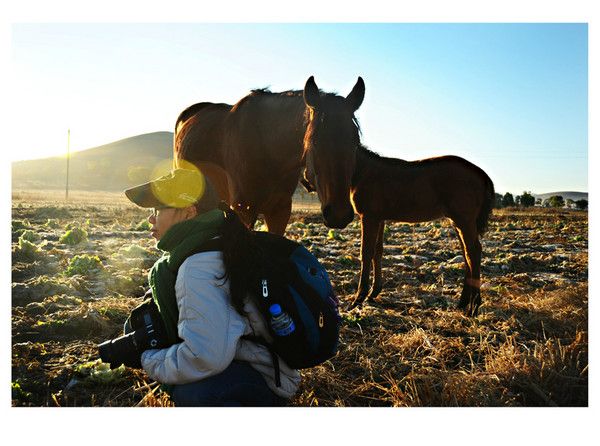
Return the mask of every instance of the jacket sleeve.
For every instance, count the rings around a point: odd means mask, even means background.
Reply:
[[[184,261],[179,270],[175,287],[176,296],[179,313],[178,335],[184,341],[164,349],[145,351],[142,355],[142,365],[150,377],[164,384],[183,384],[193,382],[220,373],[229,365],[234,357],[239,339],[246,328],[246,323],[231,305],[228,281],[222,281],[223,271],[222,254],[218,252],[206,252],[193,255]]]

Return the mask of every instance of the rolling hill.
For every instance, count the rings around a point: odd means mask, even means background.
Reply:
[[[160,161],[172,159],[173,132],[155,132],[135,136],[100,146],[73,153],[70,161],[69,186],[70,190],[99,191],[119,191],[148,180],[154,168]],[[12,162],[12,189],[64,189],[66,181],[66,157],[51,157],[42,159]],[[565,199],[579,200],[588,198],[588,192],[561,191],[533,195],[544,200],[554,195],[560,195]],[[315,194],[305,198],[306,193],[300,186],[295,193],[305,199],[317,202]]]
[[[70,160],[69,175],[69,189],[76,190],[119,191],[148,180],[154,167],[161,161],[172,158],[173,132],[155,132],[131,137],[104,145],[73,153]],[[12,189],[65,189],[67,164],[65,157],[51,157],[34,160],[20,161],[12,163]]]

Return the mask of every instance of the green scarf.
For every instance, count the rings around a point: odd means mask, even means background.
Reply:
[[[224,214],[221,210],[215,209],[199,215],[191,219],[180,222],[172,226],[158,242],[157,247],[166,253],[154,264],[149,273],[149,283],[156,303],[164,323],[168,341],[172,344],[180,342],[177,330],[177,326],[179,314],[175,294],[175,286],[178,270],[183,261],[192,254],[203,243],[219,234],[224,220]]]

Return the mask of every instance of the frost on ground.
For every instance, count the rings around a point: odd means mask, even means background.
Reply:
[[[343,314],[338,356],[320,366],[301,372],[304,380],[292,406],[588,406],[588,224],[586,211],[527,210],[494,210],[488,233],[483,237],[482,284],[483,305],[478,318],[467,318],[455,309],[462,284],[463,260],[453,228],[447,220],[415,224],[389,223],[385,231],[383,267],[384,288],[376,301]],[[122,368],[111,371],[98,361],[96,344],[119,335],[128,312],[139,303],[147,285],[147,272],[160,255],[144,224],[145,211],[126,205],[55,205],[15,202],[13,206],[12,243],[12,401],[14,406],[169,406],[171,400],[142,371]],[[350,301],[357,287],[360,264],[360,225],[357,219],[344,230],[328,230],[318,214],[295,212],[285,235],[306,245],[324,264],[343,304]]]

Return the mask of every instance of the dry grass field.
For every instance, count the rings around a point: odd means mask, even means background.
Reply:
[[[387,226],[384,256],[384,289],[376,302],[343,314],[339,354],[319,367],[302,371],[303,382],[292,406],[588,406],[588,213],[564,210],[494,210],[489,229],[483,239],[482,293],[483,303],[479,317],[469,319],[455,309],[462,281],[462,260],[453,229],[446,220],[417,224],[392,223]],[[110,372],[97,358],[97,343],[118,336],[128,312],[139,303],[147,283],[146,273],[160,254],[147,233],[146,212],[113,195],[73,192],[68,204],[47,193],[16,192],[13,196],[12,223],[12,406],[171,406],[171,402],[143,372],[123,367]],[[342,303],[349,302],[358,285],[360,230],[358,219],[339,232],[325,228],[318,213],[294,211],[286,236],[300,241],[324,263]]]

